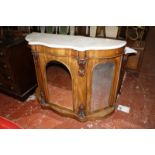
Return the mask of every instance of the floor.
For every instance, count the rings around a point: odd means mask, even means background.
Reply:
[[[34,95],[29,98],[25,102],[21,102],[11,97],[7,96],[3,94],[0,94],[0,115],[18,124],[23,128],[28,129],[43,129],[47,128],[66,129],[70,128],[75,129],[84,128],[88,129],[89,128],[95,129],[96,128],[110,129],[117,128],[128,129],[155,128],[155,94],[154,96],[155,88],[155,51],[154,53],[155,47],[154,41],[155,39],[155,27],[151,28],[147,38],[147,44],[145,54],[142,65],[141,71],[139,76],[131,72],[128,72],[122,87],[122,91],[121,95],[117,98],[116,106],[120,104],[130,107],[130,113],[125,113],[121,111],[116,110],[113,114],[100,120],[90,121],[82,123],[71,118],[63,117],[55,113],[51,110],[42,109],[40,105],[36,99]],[[70,95],[69,91],[72,86],[66,84],[66,91],[65,93]],[[60,74],[57,74],[57,78],[60,78]],[[59,84],[63,83],[61,79]],[[64,79],[70,77],[64,77]],[[53,78],[53,83],[55,83],[54,80]],[[57,89],[53,87],[52,89]],[[61,99],[60,103],[63,101]]]

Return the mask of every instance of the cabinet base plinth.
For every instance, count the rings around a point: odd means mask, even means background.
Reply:
[[[43,104],[42,107],[42,108],[46,109],[50,109],[63,116],[70,117],[75,119],[81,122],[86,122],[84,121],[92,120],[101,119],[108,115],[112,114],[113,113],[115,109],[114,106],[103,109],[92,113],[87,115],[86,116],[81,118],[78,114],[74,113],[72,110],[64,108],[64,107],[59,106],[52,103],[45,103],[47,104]]]

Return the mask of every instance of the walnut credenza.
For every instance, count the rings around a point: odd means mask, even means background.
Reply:
[[[56,35],[50,34],[32,33],[27,36],[26,39],[31,46],[35,64],[36,72],[38,83],[37,95],[40,102],[43,107],[48,107],[61,114],[75,118],[81,121],[104,117],[114,111],[114,104],[116,100],[122,60],[124,49],[126,42],[117,40],[82,37],[78,36]],[[56,101],[53,101],[50,96],[50,94],[54,94],[57,89],[53,89],[53,92],[49,89],[47,77],[47,65],[51,62],[56,62],[62,64],[68,71],[71,77],[72,88],[71,95],[72,95],[70,104],[64,103],[66,104],[62,105]]]

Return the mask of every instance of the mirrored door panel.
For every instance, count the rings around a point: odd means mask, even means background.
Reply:
[[[103,108],[107,107],[108,105],[109,98],[111,89],[112,83],[114,72],[114,63],[112,62],[107,62],[105,63],[101,63],[95,66],[93,70],[92,77],[92,87],[91,104],[91,111],[94,111]]]
[[[49,98],[50,102],[60,106],[65,107],[69,109],[73,110],[73,105],[72,88],[72,81],[70,73],[68,69],[62,64],[58,62],[49,62],[46,68],[47,80],[47,82],[49,94]]]

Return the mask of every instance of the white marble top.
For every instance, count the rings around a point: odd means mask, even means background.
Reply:
[[[126,41],[117,40],[111,39],[99,38],[85,37],[81,36],[63,35],[57,34],[39,33],[30,33],[32,34],[28,34],[25,39],[28,41],[29,45],[43,45],[48,47],[57,48],[69,48],[80,51],[93,50],[100,50],[113,49],[120,48],[126,45]]]

